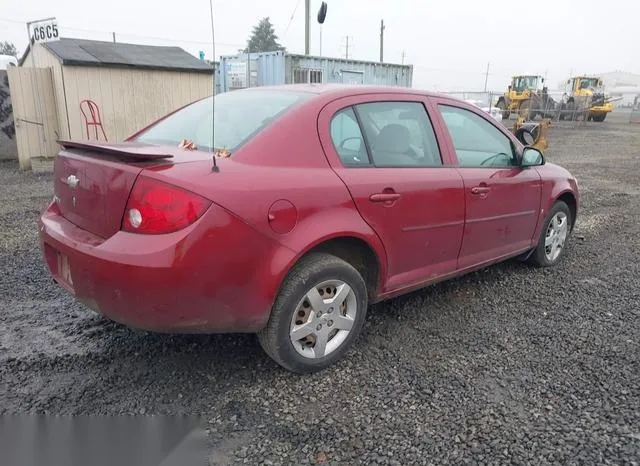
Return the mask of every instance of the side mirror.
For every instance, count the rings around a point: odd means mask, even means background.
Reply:
[[[525,147],[522,156],[521,162],[521,166],[524,167],[539,166],[544,165],[545,162],[543,154],[537,149],[533,147]]]
[[[327,11],[327,3],[323,1],[321,4],[320,8],[317,15],[317,20],[319,24],[323,24],[325,20]]]

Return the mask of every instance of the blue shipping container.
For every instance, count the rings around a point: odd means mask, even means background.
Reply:
[[[232,55],[221,57],[219,74],[220,92],[249,87],[298,83],[332,83],[386,85],[408,87],[412,87],[413,66],[345,59],[288,54],[281,51]]]

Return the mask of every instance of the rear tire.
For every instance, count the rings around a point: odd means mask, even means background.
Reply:
[[[358,271],[344,260],[326,253],[313,253],[303,258],[288,274],[280,290],[273,307],[267,326],[256,335],[263,349],[274,361],[287,370],[300,374],[319,371],[342,359],[357,338],[364,324],[368,303],[366,284]]]
[[[571,211],[566,203],[562,201],[557,201],[550,211],[541,230],[538,244],[527,261],[531,264],[540,267],[550,267],[558,263],[560,259],[564,256],[565,246],[571,232],[572,220],[573,222]]]

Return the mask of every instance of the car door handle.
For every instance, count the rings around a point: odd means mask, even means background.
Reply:
[[[396,193],[375,193],[377,194],[372,194],[369,198],[371,202],[392,202],[397,200],[400,198],[400,194]]]
[[[474,194],[485,194],[489,192],[490,192],[491,188],[487,186],[476,186],[471,189],[471,192]]]

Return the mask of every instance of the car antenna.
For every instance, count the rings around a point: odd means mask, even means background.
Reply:
[[[212,167],[212,172],[219,172],[219,168],[217,165],[216,157],[215,138],[215,105],[216,83],[215,56],[214,22],[213,10],[213,6],[212,4],[213,0],[209,0],[210,2],[211,29],[212,35],[212,55],[213,79],[212,104],[212,128],[211,126],[212,134],[211,145],[213,166]]]

